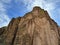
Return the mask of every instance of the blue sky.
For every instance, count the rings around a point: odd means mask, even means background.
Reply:
[[[51,18],[55,20],[56,23],[57,21],[57,23],[60,27],[60,0],[0,0],[0,27],[7,26],[12,18],[15,17],[15,18],[20,16],[24,16],[24,14],[31,11],[34,6],[40,6],[42,9],[47,10]]]

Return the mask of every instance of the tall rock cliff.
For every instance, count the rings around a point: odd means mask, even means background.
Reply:
[[[60,33],[59,33],[59,28],[58,28],[58,25],[56,24],[56,22],[54,22],[54,20],[51,19],[49,16],[48,12],[43,9],[40,8],[40,7],[37,7],[37,6],[33,8],[33,10],[30,12],[26,14],[25,14],[25,16],[22,17],[14,18],[10,22],[9,25],[6,28],[5,30],[1,28],[0,30],[0,34],[2,34],[0,36],[1,39],[0,41],[3,39],[4,39],[4,41],[0,42],[1,43],[1,45],[60,45],[59,43],[60,43],[60,38],[59,35]],[[1,37],[4,37],[4,38],[1,38]],[[4,31],[4,32],[3,31]],[[2,32],[3,32],[3,33]]]

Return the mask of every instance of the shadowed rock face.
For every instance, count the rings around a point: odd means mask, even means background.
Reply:
[[[60,45],[60,27],[58,27],[58,31],[59,37],[59,45]]]
[[[10,21],[9,25],[7,26],[6,30],[0,29],[0,33],[4,38],[3,39],[4,39],[4,41],[2,41],[1,45],[60,45],[59,43],[60,43],[60,37],[59,37],[60,33],[59,33],[59,28],[58,28],[58,25],[56,24],[56,22],[54,22],[54,20],[53,20],[49,17],[49,14],[47,13],[48,12],[40,8],[40,7],[34,7],[33,10],[30,12],[29,13],[25,14],[25,16],[22,17],[14,18]],[[1,34],[4,31],[5,33]],[[1,37],[1,36],[0,36]],[[1,39],[2,39],[2,38]]]

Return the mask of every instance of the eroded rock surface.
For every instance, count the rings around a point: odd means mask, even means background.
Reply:
[[[60,36],[59,38],[59,32],[58,25],[56,24],[57,23],[53,21],[55,20],[52,20],[49,16],[48,12],[44,10],[39,7],[34,7],[32,11],[26,14],[24,15],[26,16],[15,18],[12,19],[7,27],[7,30],[5,32],[7,33],[2,33],[5,35],[2,37],[6,37],[4,39],[4,45],[59,45],[60,41],[59,40]],[[0,28],[0,30],[1,30],[1,29]],[[2,31],[3,31],[3,30],[2,29]],[[1,32],[0,31],[0,33],[1,33]]]

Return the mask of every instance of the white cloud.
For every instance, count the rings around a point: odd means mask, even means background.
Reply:
[[[4,5],[0,0],[0,27],[7,26],[10,20],[7,14],[6,13],[6,8],[5,10]]]
[[[55,5],[57,4],[54,4],[60,1],[58,0],[22,0],[24,1],[18,0],[14,0],[17,2],[21,2],[19,3],[23,2],[26,6],[28,11],[29,9],[29,11],[35,6],[39,6],[44,9],[48,11],[48,12],[55,9],[56,8]]]
[[[48,12],[55,9],[55,3],[58,2],[57,0],[53,2],[52,0],[51,1],[47,0],[48,1],[44,0],[23,0],[23,3],[28,6],[26,6],[27,8],[27,10],[31,10],[34,6],[39,6],[44,9],[48,11]],[[18,1],[19,0],[17,0],[17,1]]]

